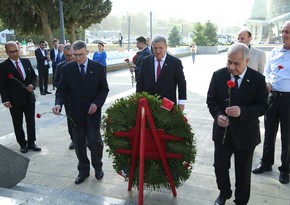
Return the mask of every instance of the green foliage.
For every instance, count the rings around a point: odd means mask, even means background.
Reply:
[[[179,46],[181,41],[181,37],[177,28],[177,26],[173,26],[173,27],[169,34],[168,40],[168,44],[170,47],[174,47]]]
[[[209,46],[216,45],[217,43],[217,29],[216,25],[215,25],[209,21],[207,23],[203,24],[202,24],[199,22],[195,24],[193,33],[195,34],[192,39],[194,43],[198,46]]]
[[[196,152],[194,134],[190,125],[186,120],[182,112],[175,105],[170,112],[160,107],[162,103],[158,96],[153,96],[143,92],[144,93],[137,93],[125,98],[118,99],[113,105],[106,110],[106,115],[102,117],[102,128],[104,131],[104,141],[109,148],[106,150],[113,159],[113,167],[117,173],[125,173],[127,178],[130,171],[131,155],[119,154],[115,150],[122,149],[132,149],[132,145],[134,137],[117,137],[114,135],[118,132],[126,132],[125,136],[136,125],[136,115],[138,110],[139,100],[142,98],[146,98],[152,114],[156,128],[164,130],[164,133],[174,136],[178,136],[183,139],[179,141],[174,141],[168,140],[165,145],[168,153],[177,153],[184,157],[181,159],[167,159],[167,160],[174,184],[177,187],[181,186],[184,181],[188,179],[191,173],[193,164],[195,160]],[[151,159],[146,158],[144,165],[144,173],[146,173],[144,177],[145,187],[154,189],[160,189],[161,187],[170,188],[166,174],[161,160]],[[139,161],[137,159],[135,173],[133,177],[133,185],[138,186]],[[150,135],[146,135],[146,140],[148,141],[154,138]],[[148,121],[146,127],[149,128]]]

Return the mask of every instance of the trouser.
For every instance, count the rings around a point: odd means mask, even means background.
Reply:
[[[22,106],[14,106],[10,108],[10,113],[12,118],[16,139],[19,145],[22,146],[26,146],[28,140],[28,145],[33,145],[36,139],[35,124],[35,103],[27,103],[26,105]],[[24,114],[26,122],[27,137],[27,141],[26,142],[23,126],[23,114]]]
[[[236,189],[235,190],[235,198],[234,203],[243,205],[248,203],[250,196],[251,175],[252,161],[254,150],[254,148],[243,150],[237,150],[232,144],[231,140],[224,143],[226,144],[215,143],[214,160],[215,173],[216,177],[217,186],[220,191],[220,195],[227,198],[230,198],[232,194],[231,185],[230,181],[229,170],[231,166],[231,157],[234,153],[235,169],[235,176],[236,180],[235,185]]]
[[[40,93],[47,92],[48,90],[48,81],[49,69],[49,65],[45,65],[45,66],[38,67],[38,73],[39,81],[39,85]]]
[[[290,95],[282,96],[276,96],[270,93],[269,98],[269,107],[265,115],[264,123],[265,125],[265,136],[263,150],[263,155],[261,160],[263,165],[271,167],[274,163],[275,143],[279,124],[280,122],[282,148],[281,155],[281,160],[282,164],[279,168],[280,171],[289,171],[290,155]]]

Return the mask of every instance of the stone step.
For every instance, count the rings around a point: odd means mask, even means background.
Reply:
[[[0,186],[0,204],[11,205],[55,205],[116,205],[128,205],[126,201],[118,199],[90,194],[81,192],[71,191],[63,189],[54,188],[43,186],[33,185],[29,184],[19,183],[14,187],[10,189],[2,188]]]

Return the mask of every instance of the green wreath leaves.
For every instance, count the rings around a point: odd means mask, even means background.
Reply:
[[[113,105],[106,110],[106,114],[102,118],[102,128],[104,132],[104,141],[108,147],[107,151],[113,159],[113,168],[124,176],[128,177],[131,159],[131,155],[124,155],[116,153],[116,149],[132,149],[129,139],[126,137],[115,137],[113,133],[122,131],[124,132],[129,131],[130,128],[135,127],[139,99],[145,97],[147,101],[154,119],[154,122],[157,129],[163,129],[166,134],[181,137],[184,139],[180,141],[167,141],[166,146],[167,152],[181,154],[184,159],[167,159],[169,167],[175,187],[181,186],[183,182],[189,178],[192,170],[192,166],[195,161],[196,151],[194,136],[194,134],[190,125],[184,115],[175,105],[171,111],[161,108],[162,102],[157,96],[153,96],[144,92],[142,93],[137,93],[125,98],[118,99]],[[170,186],[161,160],[145,160],[144,181],[146,188],[159,189],[162,187],[170,188]],[[135,174],[133,180],[133,186],[138,186],[139,162],[137,159]]]

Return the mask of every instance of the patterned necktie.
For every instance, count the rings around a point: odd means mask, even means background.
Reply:
[[[22,80],[24,80],[23,74],[18,64],[18,61],[15,62],[17,70]]]
[[[161,66],[160,61],[162,60],[158,60],[157,73],[157,78],[158,80],[161,70]]]
[[[86,67],[82,64],[80,64],[81,72],[82,77],[84,80],[85,76],[85,72],[84,67]]]

